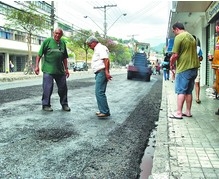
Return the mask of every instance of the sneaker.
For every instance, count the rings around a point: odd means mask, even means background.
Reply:
[[[62,110],[67,111],[71,111],[71,110],[68,105],[63,105],[62,108]]]
[[[44,106],[41,108],[45,111],[52,112],[54,110],[49,106]]]

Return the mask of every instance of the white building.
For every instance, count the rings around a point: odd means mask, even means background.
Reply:
[[[40,46],[45,38],[50,37],[55,27],[61,27],[65,31],[72,31],[71,26],[59,21],[55,15],[55,10],[54,6],[53,1],[0,1],[0,72],[9,72],[9,61],[11,60],[14,65],[15,65],[14,70],[19,72],[24,70],[27,61],[28,55],[28,49],[26,37],[27,34],[21,31],[14,29],[5,28],[5,15],[6,11],[9,11],[14,8],[17,9],[24,9],[28,7],[29,3],[35,4],[37,8],[37,13],[47,16],[49,24],[51,22],[51,29],[46,30],[40,34],[33,34],[32,39],[32,47],[33,65],[35,65],[35,58],[39,50]]]
[[[44,1],[12,1],[2,2],[1,0],[0,5],[0,59],[0,72],[8,72],[9,70],[9,61],[10,59],[15,66],[14,69],[16,71],[23,71],[25,67],[25,65],[28,55],[28,48],[26,40],[26,33],[13,29],[5,28],[5,15],[6,11],[9,11],[14,8],[19,9],[23,8],[28,7],[28,3],[34,2],[35,4],[38,8],[38,13],[43,13],[48,16],[50,16],[51,10],[51,4],[47,3]],[[32,47],[33,63],[35,63],[35,58],[38,51],[43,40],[51,34],[50,30],[46,31],[42,34],[34,34],[32,40]]]

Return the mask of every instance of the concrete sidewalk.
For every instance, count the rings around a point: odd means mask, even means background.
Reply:
[[[195,95],[193,95],[192,113],[193,117],[183,117],[183,120],[172,119],[168,117],[176,111],[176,95],[174,92],[174,86],[175,84],[170,81],[163,81],[163,91],[160,115],[158,123],[156,138],[156,144],[153,163],[152,174],[149,178],[158,179],[219,179],[219,116],[215,115],[215,112],[219,106],[219,100],[216,100],[210,89],[206,87],[202,87],[200,96],[201,104],[197,104],[195,101]]]
[[[35,78],[42,77],[41,73],[40,75],[30,74],[25,75],[24,72],[11,72],[9,73],[0,73],[0,82],[9,82],[17,80],[21,80]]]

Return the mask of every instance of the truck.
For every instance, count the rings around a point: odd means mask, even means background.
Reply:
[[[129,64],[127,67],[127,79],[130,80],[134,78],[140,78],[148,82],[150,81],[150,78],[152,74],[152,70],[150,64],[149,58],[150,54],[150,45],[149,43],[137,42],[134,47],[134,50],[131,62]]]

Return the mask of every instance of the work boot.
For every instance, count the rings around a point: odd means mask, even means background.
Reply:
[[[219,115],[219,108],[218,111],[215,112],[215,115]]]
[[[67,111],[71,111],[71,110],[68,105],[62,105],[62,110]]]
[[[54,110],[49,106],[43,106],[42,108],[43,110],[48,112],[52,112]]]

